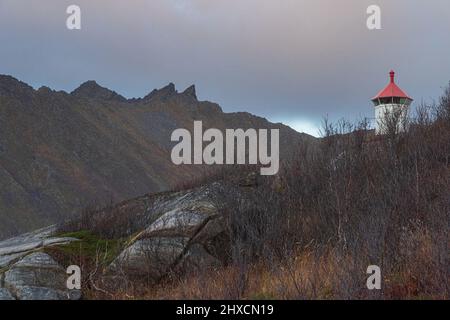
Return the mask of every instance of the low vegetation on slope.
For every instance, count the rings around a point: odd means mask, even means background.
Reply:
[[[90,286],[86,294],[90,298],[214,298],[237,299],[249,298],[312,299],[333,299],[449,298],[448,265],[448,225],[450,218],[450,87],[436,106],[421,106],[407,133],[390,132],[383,136],[376,136],[362,123],[354,126],[342,121],[336,125],[326,124],[324,130],[325,136],[317,146],[298,144],[298,154],[294,161],[286,163],[277,177],[260,177],[247,168],[236,168],[202,182],[207,185],[214,181],[226,188],[214,200],[224,220],[227,237],[223,237],[221,245],[226,248],[223,264],[186,275],[174,272],[156,282],[149,282],[126,275],[123,281],[108,283],[100,276],[94,279],[95,286]],[[91,212],[93,224],[82,226],[99,235],[106,236],[116,220],[122,221],[120,234],[111,235],[114,239],[132,236],[136,231],[135,224],[142,211],[154,198],[144,197],[108,209]],[[376,265],[381,268],[383,280],[381,290],[368,291],[366,285],[368,265]],[[125,216],[130,220],[126,223],[122,222]]]

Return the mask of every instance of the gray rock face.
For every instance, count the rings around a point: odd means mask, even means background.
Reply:
[[[206,222],[202,228],[200,228],[193,238],[192,241],[194,243],[200,243],[204,244],[208,242],[209,240],[213,239],[223,233],[225,229],[225,225],[223,217],[218,216],[220,217],[215,216],[208,220]]]
[[[0,288],[0,299],[39,300],[56,300],[67,299],[66,280],[67,276],[64,269],[48,255],[37,251],[43,248],[56,245],[64,244],[78,240],[73,238],[51,237],[55,230],[54,225],[46,228],[42,229],[0,242]]]
[[[41,252],[37,252],[29,255],[25,257],[16,263],[14,265],[15,268],[34,268],[38,267],[48,269],[56,268],[60,268],[60,267],[50,256],[46,254]]]
[[[224,232],[224,224],[218,209],[218,205],[214,200],[214,193],[218,192],[217,187],[213,185],[192,190],[174,193],[169,196],[158,199],[150,210],[153,220],[144,231],[140,233],[135,242],[123,251],[111,266],[112,270],[118,269],[133,274],[141,274],[156,280],[171,271],[187,273],[220,266],[222,263],[220,259],[207,250],[212,239]]]
[[[144,274],[156,280],[166,274],[177,261],[183,252],[189,239],[187,238],[150,238],[137,241],[122,252],[112,265],[114,269],[120,268],[127,272],[137,274]]]
[[[42,241],[36,241],[32,242],[20,244],[8,247],[0,248],[0,256],[5,256],[13,254],[15,254],[23,252],[28,252],[40,247],[43,245]]]
[[[51,288],[39,287],[25,286],[17,287],[16,292],[18,300],[66,300],[68,296],[66,292],[61,290],[56,290]]]
[[[27,252],[19,252],[19,253],[4,255],[0,255],[0,269],[4,268],[10,265],[21,258],[27,254]]]
[[[32,252],[45,247],[69,243],[73,241],[78,241],[78,239],[62,237],[52,237],[52,235],[55,231],[55,226],[51,226],[46,228],[41,229],[28,233],[0,242],[0,269],[7,267],[21,258]]]
[[[52,234],[56,231],[56,227],[57,226],[53,225],[48,227],[31,232],[12,238],[0,242],[0,256],[7,255],[15,253],[24,252],[30,251],[41,247],[56,244],[61,244],[68,243],[72,241],[77,241],[77,239],[72,238],[56,237],[52,237]]]
[[[11,294],[6,288],[0,288],[0,300],[15,300],[15,299]]]
[[[218,215],[217,210],[212,203],[204,202],[200,202],[188,207],[184,206],[173,208],[167,208],[168,211],[164,213],[143,232],[142,237],[148,237],[160,235],[185,236],[190,237],[210,218]]]
[[[215,268],[222,266],[222,262],[218,259],[210,254],[206,251],[203,245],[197,244],[193,244],[189,249],[183,257],[182,261],[180,263],[176,268],[181,271],[188,274],[201,272],[206,269]]]
[[[64,269],[53,260],[48,254],[37,252],[26,256],[12,265],[4,275],[4,286],[15,296],[19,299],[38,300],[63,299],[68,296],[65,287],[66,275]]]
[[[5,274],[5,279],[4,279],[6,286],[23,286],[58,287],[62,289],[64,288],[64,270],[49,256],[47,254],[38,252],[28,255],[13,265]]]

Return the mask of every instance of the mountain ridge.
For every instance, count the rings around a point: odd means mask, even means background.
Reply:
[[[169,190],[178,184],[198,177],[206,169],[196,166],[174,166],[169,157],[174,143],[170,141],[170,135],[177,127],[193,130],[193,120],[202,120],[204,128],[279,128],[281,132],[281,153],[287,154],[292,143],[314,138],[298,133],[284,125],[271,123],[265,119],[246,113],[224,113],[218,104],[206,101],[198,101],[194,85],[179,94],[173,84],[156,90],[150,98],[126,99],[116,92],[103,87],[93,81],[86,82],[70,93],[43,87],[36,89],[10,76],[0,76],[0,218],[2,222],[0,229],[0,238],[14,235],[61,221],[89,206],[121,201],[149,193]]]
[[[97,99],[114,100],[133,103],[139,101],[147,101],[154,97],[165,98],[176,95],[188,96],[198,100],[196,93],[196,86],[193,84],[187,87],[182,92],[178,92],[173,82],[170,82],[166,85],[160,88],[154,89],[144,96],[140,97],[127,98],[114,90],[109,89],[101,85],[95,80],[87,80],[71,91],[61,90],[57,90],[45,85],[41,86],[37,89],[13,76],[5,74],[0,74],[0,93],[4,95],[8,94],[17,94],[26,91],[29,93],[45,92],[46,93],[60,93],[65,95],[88,98]]]

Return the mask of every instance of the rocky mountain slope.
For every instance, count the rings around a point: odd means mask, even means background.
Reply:
[[[71,93],[56,91],[43,87],[37,90],[9,76],[0,76],[0,239],[58,222],[78,212],[83,208],[92,204],[100,205],[132,198],[146,193],[167,190],[181,182],[188,181],[199,175],[201,168],[194,166],[174,166],[170,159],[171,146],[170,135],[175,128],[192,129],[194,120],[202,120],[205,128],[280,128],[281,158],[290,153],[291,145],[303,139],[313,139],[280,124],[273,124],[264,119],[245,113],[224,113],[217,104],[205,101],[198,101],[194,85],[181,93],[177,92],[173,84],[152,92],[143,98],[128,99],[91,81],[85,83]]]

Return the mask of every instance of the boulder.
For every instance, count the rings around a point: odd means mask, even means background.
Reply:
[[[203,203],[190,208],[176,208],[167,212],[162,215],[144,231],[142,236],[145,237],[162,235],[177,236],[192,237],[197,231],[206,221],[210,216],[217,214],[214,205],[207,203]]]
[[[43,287],[23,286],[16,287],[17,300],[67,300],[68,298],[67,292],[61,290],[57,290],[50,288]]]
[[[189,239],[180,237],[172,238],[156,237],[158,238],[140,239],[126,249],[115,259],[110,268],[112,270],[122,270],[133,275],[145,275],[150,278],[156,280],[165,275],[182,256]]]
[[[222,266],[222,262],[207,252],[203,246],[199,244],[193,244],[188,250],[181,261],[176,267],[177,271],[187,274],[195,274],[199,273]]]
[[[225,223],[223,217],[219,216],[215,216],[210,218],[201,229],[199,229],[195,235],[192,240],[192,242],[196,243],[200,243],[204,244],[226,231]]]
[[[7,267],[21,258],[33,252],[45,247],[66,244],[74,241],[78,241],[78,239],[65,237],[52,237],[52,235],[56,229],[55,225],[28,233],[9,239],[0,242],[0,269]]]
[[[12,265],[4,275],[4,286],[19,299],[41,300],[56,299],[63,299],[67,298],[66,285],[66,277],[65,270],[48,255],[41,252],[37,252],[28,255]]]
[[[6,288],[0,288],[0,300],[15,300],[15,299],[11,294]]]
[[[15,261],[16,261],[27,254],[27,252],[19,252],[21,253],[17,253],[6,255],[0,255],[0,269],[7,267]]]
[[[225,232],[225,222],[218,209],[219,205],[213,196],[220,191],[217,184],[192,190],[177,192],[157,199],[149,210],[149,216],[156,217],[149,223],[148,227],[135,238],[135,242],[125,249],[111,265],[109,270],[121,269],[130,275],[138,275],[143,274],[155,280],[159,279],[172,271],[183,273],[195,272],[222,265],[218,253],[224,252],[224,245],[219,241],[215,242],[214,239]]]
[[[23,252],[27,252],[31,251],[40,247],[42,247],[43,243],[43,242],[39,240],[37,241],[26,243],[13,245],[8,247],[4,247],[0,248],[0,256],[4,256],[18,253]]]

